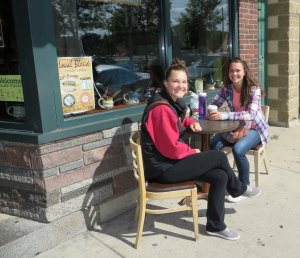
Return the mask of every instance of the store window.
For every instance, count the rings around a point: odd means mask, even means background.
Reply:
[[[0,1],[0,120],[3,121],[24,122],[26,116],[25,112],[23,92],[21,76],[19,70],[18,54],[17,52],[16,41],[13,17],[12,4],[11,0],[5,1]]]
[[[173,52],[173,57],[179,57],[185,60],[187,64],[187,68],[190,80],[190,89],[196,92],[209,91],[219,87],[223,84],[227,61],[230,55],[229,4],[229,0],[217,0],[213,1],[209,0],[198,1],[188,0],[172,0],[171,3],[170,15],[172,32]]]
[[[160,65],[159,48],[159,0],[150,1],[132,0],[123,1],[110,0],[96,0],[92,1],[80,0],[52,0],[54,23],[56,38],[56,43],[58,59],[67,58],[73,58],[90,57],[93,83],[91,87],[88,78],[80,78],[84,75],[74,74],[61,84],[62,100],[63,107],[75,105],[77,90],[83,91],[92,87],[94,91],[94,112],[104,112],[109,110],[142,104],[156,89],[161,87],[163,73]],[[67,75],[62,76],[59,70],[60,79],[66,79]],[[67,65],[60,66],[65,68]],[[76,114],[76,110],[72,113]]]

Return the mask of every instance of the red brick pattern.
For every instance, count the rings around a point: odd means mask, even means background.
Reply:
[[[70,148],[50,153],[43,155],[36,155],[31,158],[32,161],[31,168],[38,170],[44,170],[70,163],[81,159],[82,157],[82,149],[81,145],[76,147]]]
[[[27,168],[31,168],[31,162],[32,164],[31,158],[31,154],[33,150],[33,148],[24,146],[12,145],[3,145],[3,150],[1,154],[2,158],[1,161],[1,165],[18,167]]]
[[[258,5],[257,0],[240,0],[239,3],[239,41],[240,57],[245,60],[246,60],[248,64],[250,69],[255,77],[256,79],[258,76],[258,18]]]
[[[85,164],[89,164],[97,162],[103,159],[113,158],[117,158],[120,154],[124,153],[123,143],[121,142],[119,143],[113,144],[105,146],[88,151],[84,152],[84,162]]]

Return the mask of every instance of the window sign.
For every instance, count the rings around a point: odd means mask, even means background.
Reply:
[[[91,57],[62,57],[58,59],[58,65],[60,86],[62,98],[63,114],[73,114],[80,113],[91,110],[95,109],[95,100],[94,95],[92,67],[92,62]]]
[[[24,102],[23,91],[22,87],[21,76],[19,75],[0,75],[0,101],[11,101]]]

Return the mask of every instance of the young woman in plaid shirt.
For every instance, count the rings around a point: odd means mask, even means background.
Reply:
[[[249,185],[249,162],[246,156],[246,153],[257,145],[261,144],[265,144],[269,141],[268,126],[261,109],[261,99],[263,92],[259,85],[258,81],[253,77],[246,62],[239,58],[233,58],[230,62],[228,72],[227,85],[222,87],[212,101],[211,104],[221,107],[225,101],[228,106],[229,112],[218,112],[209,114],[208,118],[212,120],[241,120],[248,132],[244,137],[240,139],[234,144],[229,142],[228,139],[220,134],[214,136],[211,141],[211,149],[221,150],[224,146],[233,145],[233,153],[239,174],[239,179],[240,181]],[[246,197],[242,196],[235,198],[229,195],[226,199],[231,202],[238,202]]]

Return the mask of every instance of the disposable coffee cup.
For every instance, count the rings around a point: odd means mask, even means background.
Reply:
[[[209,105],[207,108],[209,113],[213,113],[217,112],[218,108],[216,105]]]

